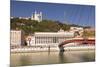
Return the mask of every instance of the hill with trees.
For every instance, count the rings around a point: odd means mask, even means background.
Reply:
[[[26,35],[33,34],[31,33],[38,32],[56,32],[60,30],[61,29],[66,30],[64,31],[68,31],[72,25],[73,26],[80,27],[79,25],[71,24],[65,24],[58,21],[46,20],[44,20],[40,22],[34,21],[36,20],[32,20],[28,19],[30,20],[16,18],[12,18],[14,19],[11,19],[11,24],[10,22],[11,28],[11,30],[20,29],[24,31]],[[81,27],[82,27],[82,26],[81,25]]]

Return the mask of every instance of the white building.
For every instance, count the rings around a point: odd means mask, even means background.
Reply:
[[[23,31],[19,30],[11,30],[10,33],[10,45],[13,46],[19,46],[24,45],[24,40],[25,42],[24,38],[24,34]]]
[[[10,19],[13,19],[15,17],[10,17]]]
[[[83,28],[81,27],[71,27],[70,30],[75,31],[83,31]]]
[[[80,37],[81,35],[82,37],[84,29],[81,27],[71,27],[70,30],[72,32],[76,32],[77,33],[78,31]]]
[[[31,20],[35,20],[39,22],[43,21],[42,20],[42,12],[37,13],[37,11],[34,12],[36,13],[32,14],[31,19]]]
[[[19,19],[24,19],[29,20],[30,17],[19,17]]]
[[[27,39],[28,46],[57,46],[62,42],[66,40],[71,39],[74,37],[74,33],[72,32],[35,32],[33,36],[26,37],[28,38]],[[29,40],[31,40],[30,42],[29,44]]]

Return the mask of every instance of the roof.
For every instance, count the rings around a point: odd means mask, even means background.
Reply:
[[[74,33],[72,32],[35,32],[34,35],[38,37],[73,37],[74,35]]]

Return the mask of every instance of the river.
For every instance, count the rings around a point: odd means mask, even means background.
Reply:
[[[34,65],[47,64],[52,64],[67,63],[71,63],[86,62],[91,62],[95,61],[95,51],[93,50],[91,51],[72,51],[58,52],[43,52],[29,53],[11,53],[11,57],[10,55],[11,59],[10,61],[11,67],[22,66]]]

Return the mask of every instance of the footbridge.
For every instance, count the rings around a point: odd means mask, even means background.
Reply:
[[[67,44],[72,43],[80,43],[76,45],[78,46],[79,45],[95,45],[95,39],[93,38],[85,38],[87,39],[81,38],[73,38],[75,39],[67,40],[66,40],[59,44],[59,47],[62,47]]]

